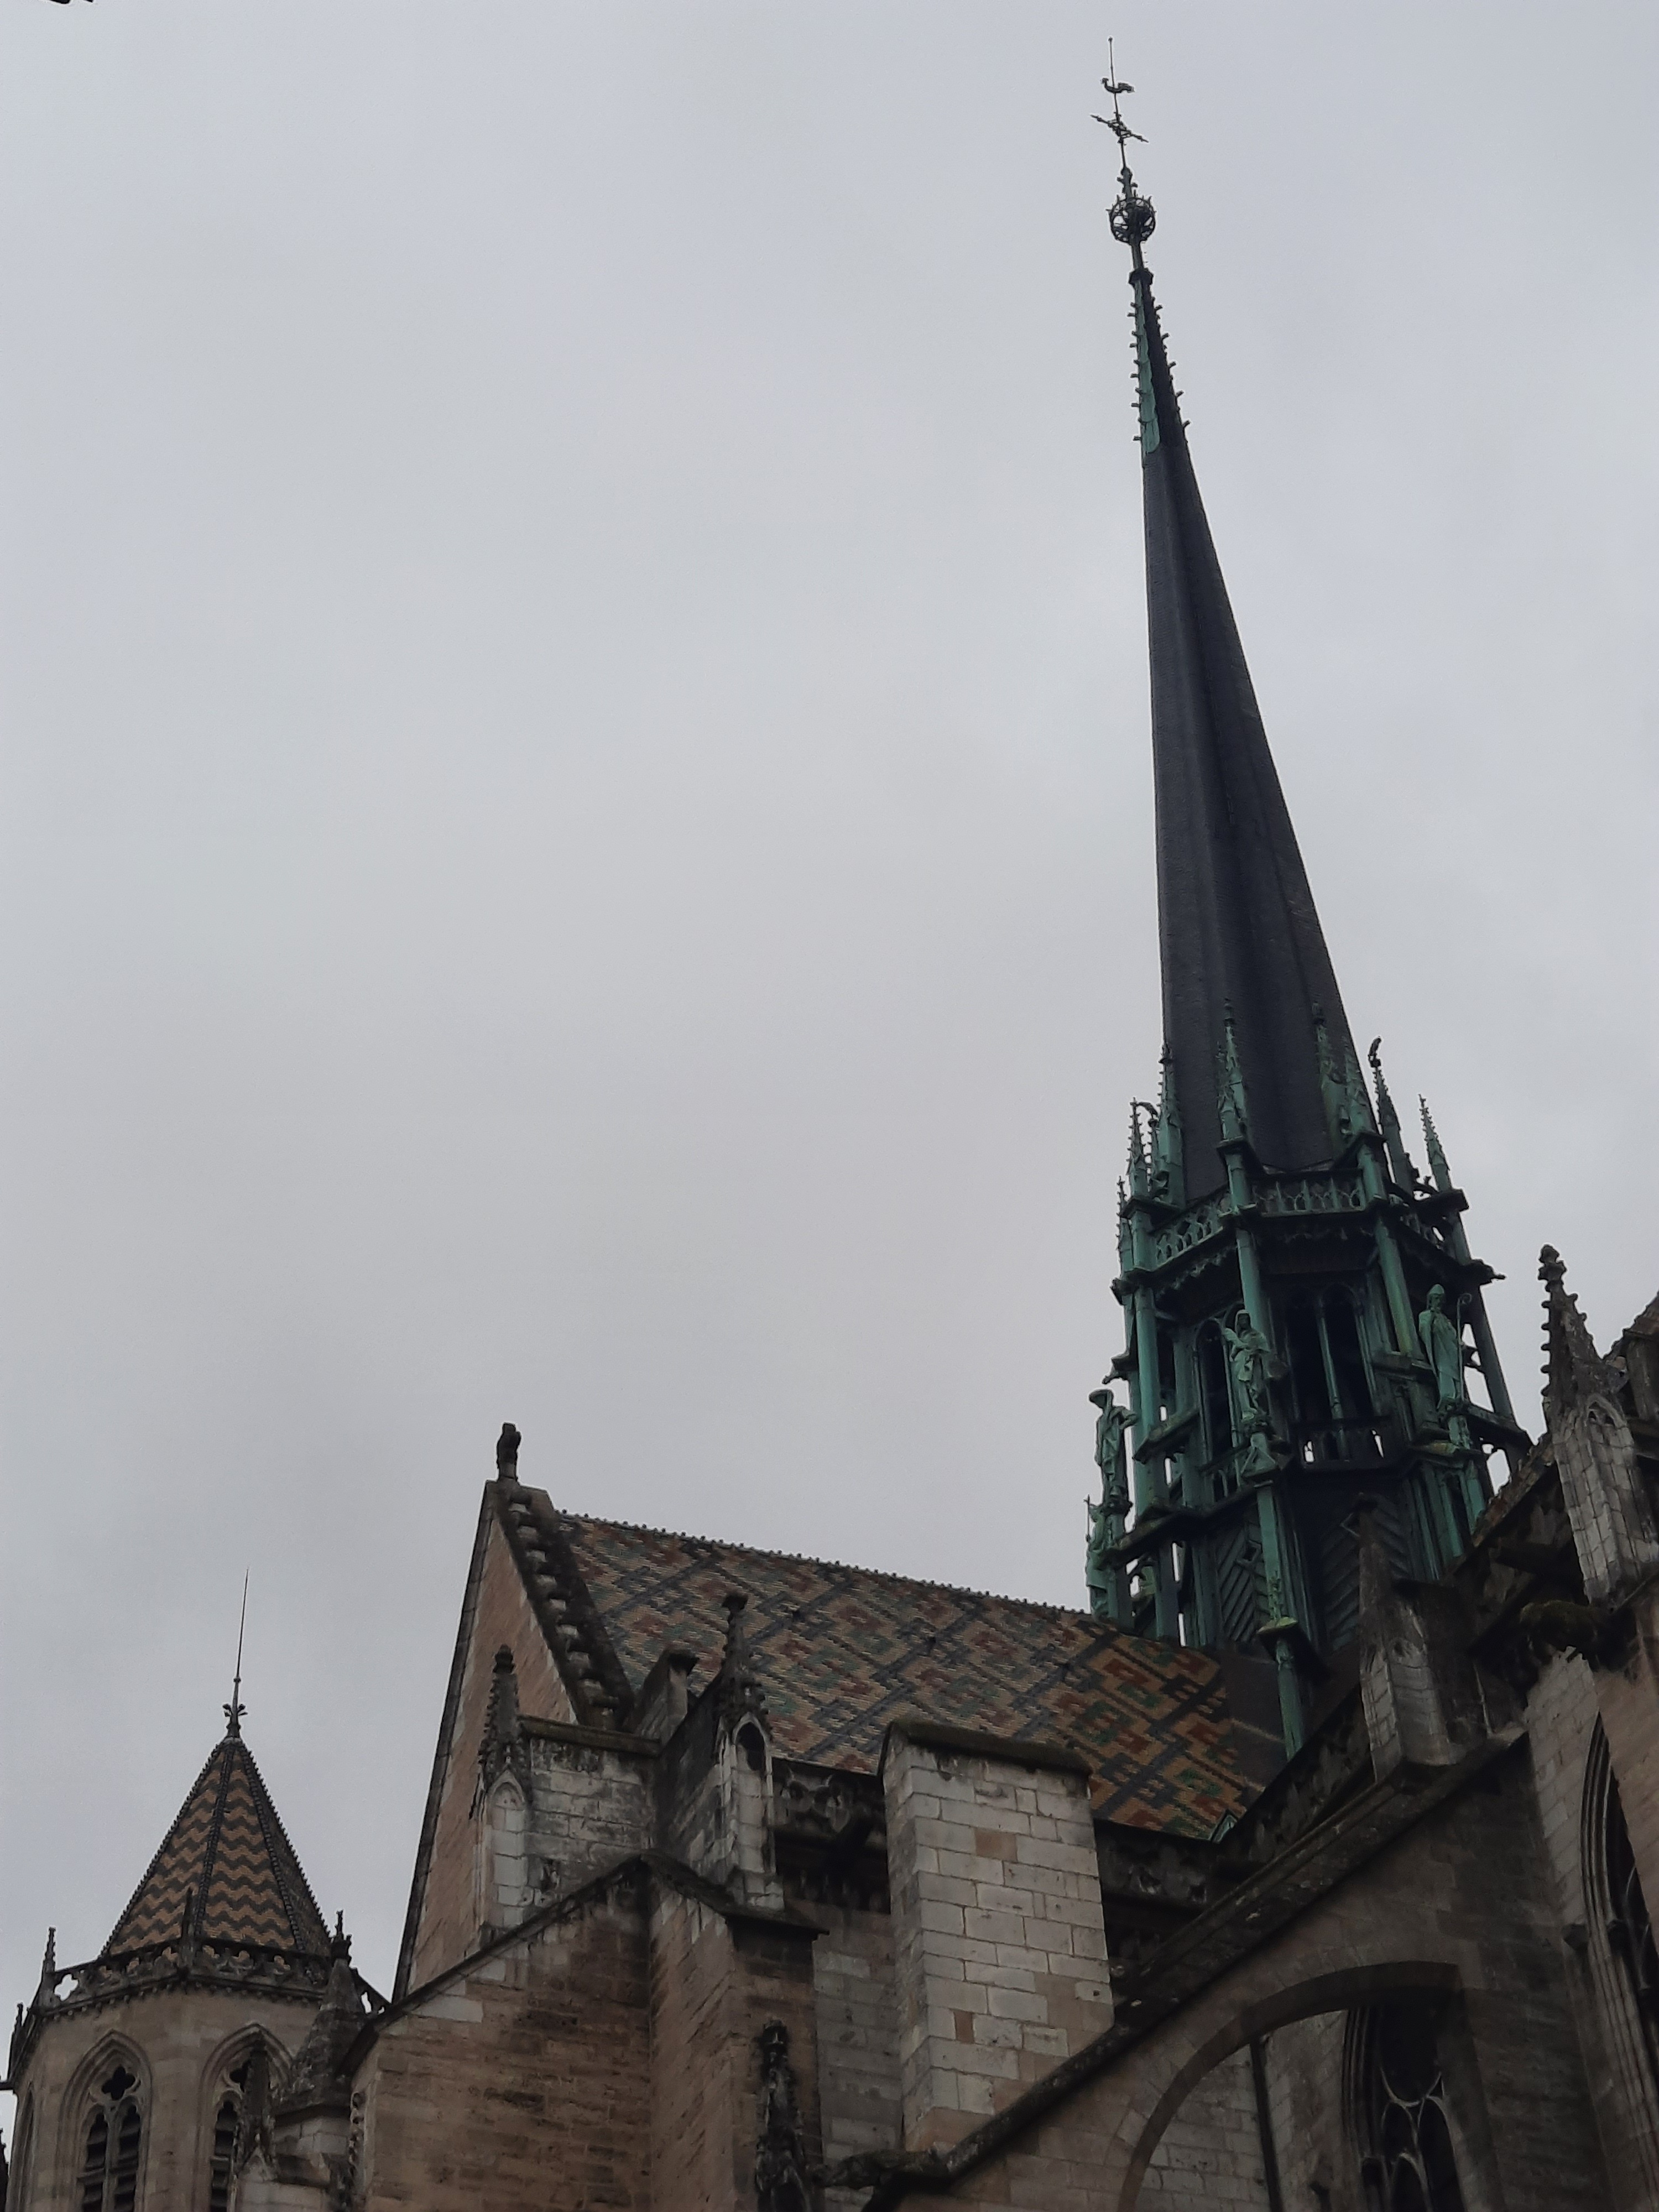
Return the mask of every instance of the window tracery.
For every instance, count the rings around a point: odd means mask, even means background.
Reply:
[[[245,2060],[228,2074],[214,2115],[210,2160],[209,2212],[229,2212],[240,2133],[242,2106],[252,2060]]]
[[[126,2066],[119,2063],[98,2087],[97,2100],[87,2123],[75,2199],[76,2212],[137,2212],[143,2139],[143,2118],[137,2076]]]
[[[1358,2019],[1358,2118],[1363,2149],[1361,2166],[1367,2212],[1465,2212],[1457,2171],[1444,2078],[1438,2052],[1436,2008],[1425,2002],[1408,2000],[1371,2009]]]

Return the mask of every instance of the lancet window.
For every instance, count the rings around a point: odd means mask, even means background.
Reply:
[[[1379,1449],[1373,1425],[1373,1397],[1353,1296],[1346,1287],[1339,1285],[1319,1293],[1303,1293],[1288,1300],[1285,1311],[1285,1328],[1297,1442],[1305,1458],[1345,1461],[1372,1456]]]
[[[1196,1352],[1205,1462],[1215,1462],[1231,1451],[1234,1443],[1233,1420],[1225,1351],[1218,1324],[1212,1321],[1202,1323],[1196,1334]]]
[[[134,2212],[137,2203],[143,2136],[143,2116],[137,2075],[119,2063],[98,2087],[97,2099],[87,2123],[83,2155],[76,2182],[76,2212]]]
[[[1610,1947],[1620,1961],[1639,2021],[1650,2070],[1659,2082],[1659,1955],[1623,1810],[1618,1782],[1608,1770],[1604,1834],[1605,1873],[1609,1914],[1607,1934]]]
[[[1464,2212],[1437,2034],[1436,2008],[1427,2002],[1407,2001],[1374,2008],[1357,2020],[1357,2088],[1366,2212]]]
[[[16,2133],[9,2176],[10,2196],[8,2201],[15,2203],[21,2209],[27,2205],[30,2171],[33,2162],[34,2129],[34,2103],[32,2091],[25,2101]]]
[[[214,2117],[210,2165],[209,2212],[229,2212],[240,2124],[242,2099],[249,2069],[246,2061],[229,2074]]]

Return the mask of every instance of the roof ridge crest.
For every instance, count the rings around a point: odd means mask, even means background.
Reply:
[[[849,1574],[1016,1607],[1042,1613],[1087,1621],[1109,1630],[1110,1624],[1103,1623],[1083,1607],[1075,1607],[876,1567],[815,1554],[786,1552],[647,1523],[633,1523],[607,1516],[580,1513],[556,1505],[549,1498],[550,1509],[563,1521],[624,1530],[629,1533],[665,1537],[682,1542],[707,1545],[750,1556],[835,1569]],[[1122,1636],[1123,1632],[1111,1629],[1109,1641]]]
[[[227,1751],[210,1820],[203,1856],[200,1879],[195,1888],[190,1933],[199,1938],[205,1927],[208,1897],[216,1870],[226,1803],[235,1772],[236,1753],[240,1747],[240,1737],[227,1735],[221,1747]]]
[[[120,1912],[99,1956],[110,1952],[115,1936],[129,1917],[156,1873],[186,1814],[208,1777],[214,1762],[224,1750],[229,1739],[226,1737],[215,1745],[185,1796],[139,1880]]]
[[[296,1922],[294,1897],[290,1893],[291,1878],[297,1876],[304,1901],[309,1905],[325,1936],[327,1923],[318,1905],[301,1863],[251,1750],[239,1737],[238,1745],[249,1771],[255,1809],[297,1950],[307,1948],[302,1932]]]

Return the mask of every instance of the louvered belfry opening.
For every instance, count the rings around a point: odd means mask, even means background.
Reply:
[[[77,2181],[76,2212],[136,2212],[143,2139],[143,2118],[137,2076],[119,2064],[99,2087],[97,2102],[88,2122],[83,2159]]]
[[[209,2212],[228,2212],[240,2135],[242,2099],[249,2069],[246,2061],[232,2070],[216,2111],[210,2152]]]

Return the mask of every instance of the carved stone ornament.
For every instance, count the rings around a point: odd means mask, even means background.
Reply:
[[[758,2100],[755,2179],[758,2212],[808,2212],[810,2203],[805,2148],[794,2074],[788,2059],[788,2033],[782,2023],[775,2021],[764,2024],[757,2039],[762,2072]]]

